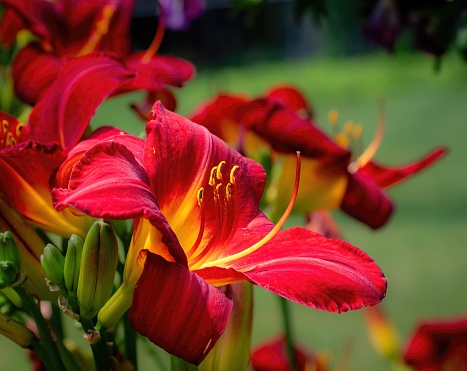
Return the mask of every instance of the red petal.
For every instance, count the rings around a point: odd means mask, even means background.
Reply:
[[[276,150],[280,152],[293,153],[300,151],[303,156],[326,161],[330,161],[346,170],[350,157],[350,153],[339,146],[318,128],[311,120],[302,118],[295,112],[282,105],[278,104],[272,100],[264,99],[258,99],[251,102],[250,109],[242,118],[246,126],[268,142]]]
[[[103,55],[94,54],[64,61],[56,80],[41,100],[33,109],[30,116],[31,137],[41,142],[58,141],[65,148],[71,148],[77,143],[88,126],[90,120],[100,103],[115,90],[132,79],[132,74],[116,60]]]
[[[169,55],[163,56],[158,55],[153,57],[147,62],[142,61],[145,52],[138,52],[130,55],[125,61],[129,69],[136,71],[136,77],[130,86],[119,90],[117,94],[132,90],[144,89],[150,91],[158,91],[162,90],[168,85],[180,87],[187,81],[195,75],[195,67],[189,62],[183,59],[175,57]]]
[[[364,223],[374,229],[380,228],[388,221],[393,211],[393,206],[391,201],[371,179],[358,173],[351,175],[349,174],[348,179],[347,188],[341,203],[340,208],[349,215]]]
[[[365,167],[361,168],[358,173],[369,177],[381,188],[385,188],[397,183],[429,166],[446,154],[448,150],[441,148],[433,151],[429,154],[416,162],[409,164],[401,168],[389,168],[381,166],[373,162],[368,163]]]
[[[67,207],[72,207],[88,215],[109,219],[133,219],[139,217],[146,217],[164,236],[162,241],[168,248],[175,260],[186,265],[186,257],[178,242],[177,238],[159,209],[157,202],[151,189],[144,169],[129,149],[116,141],[109,141],[99,143],[83,154],[71,173],[68,189],[53,189],[52,196],[55,208],[60,211]]]
[[[146,128],[145,167],[152,187],[161,209],[185,248],[190,249],[200,230],[201,210],[197,200],[199,188],[204,187],[203,206],[205,210],[205,242],[209,241],[212,234],[220,234],[222,229],[229,233],[247,225],[258,215],[258,207],[265,183],[265,173],[263,168],[256,163],[243,157],[201,126],[194,123],[183,117],[164,109],[159,101],[154,106],[153,115],[155,119],[149,122]],[[233,166],[240,166],[235,172],[235,194],[238,199],[238,205],[233,201],[229,206],[228,221],[219,218],[213,195],[213,187],[208,185],[212,168],[218,165],[221,161],[225,161],[222,170],[223,184],[229,182],[229,174]],[[216,246],[223,249],[223,244]]]
[[[419,370],[442,370],[446,369],[461,370],[467,369],[467,319],[460,318],[421,324],[412,338],[404,355],[405,362]]]
[[[310,307],[331,312],[343,312],[377,304],[384,298],[386,290],[386,280],[380,268],[366,253],[343,241],[335,239],[328,239],[318,234],[302,228],[298,227],[279,232],[274,238],[254,252],[225,264],[225,268],[232,268],[243,273],[252,282],[285,298]],[[238,235],[232,243],[246,246],[250,246],[261,239],[264,234],[252,233],[247,233],[242,236]]]
[[[249,102],[245,97],[241,96],[223,95],[219,95],[214,99],[199,106],[191,116],[192,121],[204,126],[212,133],[228,143],[234,143],[238,142],[239,128],[241,124],[242,107],[247,107]],[[227,127],[228,123],[233,123],[237,129],[234,133]]]
[[[60,68],[60,59],[56,56],[50,53],[46,53],[41,49],[37,43],[32,43],[21,49],[14,60],[12,67],[12,72],[14,83],[15,92],[22,100],[31,105],[36,104],[54,82],[57,76],[57,72]]]
[[[131,107],[143,121],[147,122],[151,114],[152,108],[157,100],[160,100],[165,108],[171,111],[175,111],[177,106],[177,102],[175,96],[168,90],[163,90],[159,91],[154,91],[148,92],[145,98],[141,103],[137,104],[135,103],[131,104]]]
[[[304,112],[310,119],[313,115],[313,109],[309,105],[303,94],[299,90],[292,86],[286,85],[281,86],[277,86],[273,88],[266,93],[266,97],[275,100],[284,105],[293,111],[299,113]]]
[[[130,309],[129,318],[134,329],[168,352],[194,364],[199,364],[209,352],[225,329],[232,307],[232,301],[216,288],[206,283],[195,274],[175,263],[170,263],[157,255],[147,252],[147,258],[143,272],[135,288],[132,305]]]

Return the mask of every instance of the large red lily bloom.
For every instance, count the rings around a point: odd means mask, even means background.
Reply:
[[[27,103],[34,105],[47,90],[56,78],[56,71],[62,59],[86,55],[96,51],[112,52],[121,57],[138,76],[131,84],[113,93],[118,94],[143,89],[151,93],[168,94],[165,86],[170,85],[179,87],[193,76],[195,70],[192,64],[180,58],[139,53],[130,54],[129,28],[134,4],[134,0],[80,0],[62,0],[58,1],[40,0],[25,1],[21,0],[0,0],[6,6],[5,15],[2,20],[1,29],[8,30],[4,44],[11,44],[17,31],[22,28],[26,28],[40,38],[39,42],[30,43],[19,52],[13,63],[13,76],[16,94]]]
[[[73,233],[84,236],[92,221],[88,218],[78,218],[68,211],[64,213],[57,213],[53,207],[50,193],[52,188],[54,175],[67,156],[69,149],[76,145],[87,128],[90,120],[101,101],[123,84],[131,82],[133,75],[117,61],[102,55],[94,55],[69,60],[63,63],[56,82],[50,90],[33,109],[30,115],[29,122],[26,126],[15,118],[1,111],[2,131],[0,135],[0,168],[2,175],[0,179],[0,188],[12,201],[25,218],[42,228],[67,237]]]
[[[420,325],[410,340],[404,356],[405,362],[409,365],[420,371],[443,370],[467,370],[467,318],[463,318],[444,320],[440,320],[433,322],[426,322]]]
[[[104,328],[113,325],[130,306],[130,321],[136,330],[167,351],[194,363],[200,363],[222,333],[231,310],[231,301],[215,287],[243,280],[247,280],[286,298],[313,308],[335,312],[341,312],[379,303],[385,294],[386,281],[379,267],[366,253],[343,241],[327,238],[302,228],[279,231],[258,209],[265,182],[265,171],[260,165],[242,156],[204,128],[178,115],[164,109],[160,102],[155,103],[152,120],[146,126],[147,141],[127,135],[118,135],[99,142],[78,156],[72,156],[59,171],[59,180],[67,179],[63,189],[54,189],[53,196],[55,207],[60,210],[70,207],[92,216],[113,219],[134,219],[134,232],[124,270],[124,283],[97,316]]]
[[[399,168],[390,168],[379,165],[372,161],[368,161],[356,168],[352,160],[352,153],[325,134],[311,119],[312,110],[301,93],[290,87],[282,87],[273,89],[263,98],[251,100],[242,97],[222,95],[198,108],[190,118],[205,127],[250,157],[259,158],[260,149],[265,147],[272,149],[274,158],[281,157],[283,162],[282,173],[270,193],[273,204],[278,205],[277,200],[284,200],[286,191],[291,186],[290,177],[295,151],[301,151],[303,158],[303,174],[294,212],[307,213],[316,210],[339,208],[351,216],[373,228],[379,228],[387,222],[393,210],[393,203],[382,189],[400,181],[432,164],[445,154],[446,150],[442,148],[435,149],[426,156],[415,162]]]

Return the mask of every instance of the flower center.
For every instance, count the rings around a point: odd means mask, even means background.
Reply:
[[[238,204],[238,194],[236,184],[235,172],[239,169],[239,165],[235,165],[228,171],[226,171],[226,162],[222,161],[217,166],[212,167],[207,185],[199,189],[197,195],[197,203],[200,208],[201,218],[199,232],[196,240],[187,253],[189,261],[189,265],[197,265],[201,262],[209,258],[214,251],[213,246],[220,245],[227,245],[232,240],[237,228],[239,211]],[[215,227],[210,230],[212,235],[207,243],[202,244],[203,238],[206,234],[206,222]]]
[[[293,192],[291,199],[284,213],[278,222],[270,232],[258,242],[244,250],[226,257],[214,259],[215,260],[206,261],[207,259],[197,262],[190,267],[190,269],[197,269],[216,266],[224,266],[228,263],[241,258],[254,252],[271,240],[282,227],[290,214],[293,208],[297,196],[300,179],[300,153],[297,151],[297,159],[296,174]],[[232,238],[236,231],[236,227],[230,231]],[[237,211],[237,217],[238,215],[238,209]],[[231,177],[232,179],[232,172]],[[237,206],[238,208],[238,201]]]
[[[347,170],[353,174],[370,162],[376,153],[382,141],[385,127],[385,119],[384,106],[382,101],[380,101],[379,112],[379,117],[375,134],[372,140],[366,149],[364,151],[363,149],[361,136],[363,128],[361,124],[350,121],[346,121],[341,132],[338,123],[338,112],[335,110],[330,111],[328,115],[328,121],[332,129],[332,133],[337,144],[344,148],[351,150],[353,161],[348,166]]]
[[[24,124],[11,117],[11,119],[4,118],[1,120],[0,143],[0,150],[6,148],[13,146],[22,141],[23,137],[23,130]]]

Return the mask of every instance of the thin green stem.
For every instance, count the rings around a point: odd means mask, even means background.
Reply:
[[[96,371],[108,371],[110,368],[110,353],[107,344],[105,331],[100,331],[100,339],[95,342],[90,344],[92,350]],[[96,330],[91,321],[87,319],[82,318],[80,321],[84,330],[87,334]]]
[[[128,313],[127,311],[123,317],[122,316],[122,321],[124,328],[125,353],[125,358],[133,364],[135,369],[137,369],[137,355],[136,338],[136,334],[135,330],[131,326],[128,317]]]
[[[66,369],[59,354],[58,349],[52,337],[49,327],[40,310],[38,305],[24,287],[16,287],[16,291],[22,300],[23,308],[34,320],[39,332],[41,345],[46,351],[48,360],[43,359],[50,365],[46,365],[48,370],[55,370],[60,371]],[[45,357],[44,353],[42,357]],[[42,360],[40,354],[39,356]]]
[[[294,348],[293,333],[290,315],[289,304],[288,300],[282,297],[279,297],[281,312],[283,323],[285,336],[285,340],[287,353],[290,369],[292,371],[298,371],[296,360]]]

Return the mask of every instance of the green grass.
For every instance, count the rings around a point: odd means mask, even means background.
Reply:
[[[246,93],[256,96],[275,84],[290,83],[302,89],[310,99],[317,113],[316,121],[325,127],[328,110],[337,108],[343,120],[351,119],[365,124],[364,139],[368,142],[374,132],[378,113],[377,100],[384,96],[387,120],[386,134],[376,159],[385,164],[402,164],[416,159],[438,145],[449,146],[450,154],[433,167],[388,191],[396,202],[397,210],[386,227],[376,233],[336,211],[336,216],[348,241],[368,252],[380,264],[388,279],[388,291],[384,306],[398,330],[403,345],[419,320],[463,314],[467,309],[466,283],[467,261],[467,173],[466,169],[467,151],[467,68],[456,55],[446,58],[440,73],[434,73],[432,60],[427,57],[404,55],[398,56],[377,55],[348,59],[311,59],[294,62],[256,64],[248,68],[232,68],[200,71],[195,79],[177,92],[180,113],[187,115],[203,100],[218,92]],[[342,314],[325,313],[292,304],[294,327],[297,338],[304,345],[329,354],[333,366],[348,351],[351,356],[349,370],[390,370],[389,366],[374,353],[366,336],[360,311]],[[280,332],[277,298],[264,290],[256,289],[253,338],[255,344]],[[128,102],[140,99],[142,94],[129,97],[117,97],[104,104],[97,113],[92,125],[113,124],[138,135],[144,130],[144,123],[138,120],[128,109]],[[26,369],[28,363],[17,363],[22,351],[6,339],[1,339],[2,350],[9,345],[17,370]]]

